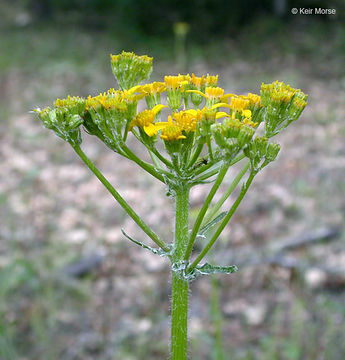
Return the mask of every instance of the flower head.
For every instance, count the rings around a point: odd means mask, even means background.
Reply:
[[[174,75],[164,76],[164,81],[167,88],[167,89],[171,90],[182,89],[183,91],[183,86],[188,84],[188,79],[185,77],[188,75],[182,75],[178,74],[180,75]]]
[[[166,89],[166,84],[163,82],[153,82],[151,83],[150,83],[142,85],[137,89],[138,93],[142,94],[145,96],[147,96],[159,94],[165,91]]]
[[[195,132],[198,120],[198,117],[196,113],[192,112],[189,110],[184,110],[186,111],[181,111],[176,113],[172,113],[172,117],[174,121],[175,124],[182,130],[186,132]]]
[[[194,73],[193,73],[191,77],[191,81],[190,79],[192,85],[198,89],[201,89],[205,84],[205,77],[204,75],[200,77],[195,76]]]
[[[269,138],[275,135],[288,126],[293,121],[297,120],[306,105],[307,95],[302,92],[301,90],[292,88],[282,82],[276,81],[270,84],[261,84],[261,100],[265,110],[265,136]]]
[[[163,127],[161,131],[160,138],[164,140],[169,142],[171,141],[175,141],[186,138],[186,136],[182,134],[182,130],[181,127],[173,123],[173,122],[170,115],[168,118],[168,123]]]
[[[121,89],[128,89],[134,86],[139,84],[142,80],[148,79],[152,71],[152,62],[153,58],[145,55],[141,56],[138,56],[131,52],[124,52],[124,50],[121,54],[115,55],[110,54],[111,61],[111,65],[113,73],[118,82]]]
[[[218,75],[214,75],[214,76],[207,74],[205,80],[205,85],[208,87],[216,86],[218,82]]]
[[[136,115],[132,120],[129,125],[129,130],[130,130],[135,126],[136,126],[144,130],[147,135],[151,137],[152,136],[156,135],[158,130],[159,130],[167,124],[166,122],[162,122],[154,123],[155,117],[160,110],[167,106],[163,105],[159,104],[160,105],[156,105],[153,109],[149,110],[144,110]]]
[[[240,96],[232,96],[230,100],[230,107],[232,110],[239,111],[247,109],[250,103],[250,102],[246,97]]]

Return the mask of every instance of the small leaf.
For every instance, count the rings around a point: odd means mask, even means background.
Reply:
[[[196,271],[202,275],[207,275],[219,273],[228,274],[234,273],[238,271],[238,267],[236,265],[226,266],[218,266],[212,265],[208,263],[206,263],[199,267],[196,267]]]
[[[127,234],[126,233],[123,228],[121,230],[124,236],[134,243],[138,245],[143,248],[148,250],[154,254],[161,256],[168,256],[170,255],[170,251],[168,252],[163,251],[165,250],[153,248],[139,241],[134,239]]]
[[[223,212],[218,215],[212,220],[204,226],[202,228],[198,234],[198,236],[204,236],[207,232],[210,229],[223,219],[226,216],[227,212]]]
[[[196,277],[204,275],[210,275],[219,273],[226,274],[230,274],[234,273],[238,271],[238,269],[236,265],[228,266],[217,266],[206,263],[201,266],[198,266],[194,268],[190,271],[188,271],[188,267],[186,263],[182,263],[180,264],[176,264],[174,269],[172,270],[178,273],[184,280],[189,282],[194,280]]]

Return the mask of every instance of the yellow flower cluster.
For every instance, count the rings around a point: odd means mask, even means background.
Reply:
[[[107,93],[100,94],[94,97],[89,96],[86,100],[86,104],[85,109],[87,110],[92,109],[97,110],[101,108],[102,108],[108,111],[113,110],[122,111],[126,111],[127,106],[125,102],[121,100],[120,94],[113,94],[116,96],[110,96],[109,97]]]
[[[77,96],[72,96],[72,98],[69,94],[66,99],[56,99],[54,104],[56,108],[71,108],[77,106],[82,102],[84,102],[84,99]]]
[[[95,96],[88,96],[87,99],[69,96],[65,99],[56,99],[53,108],[37,109],[35,110],[45,126],[55,131],[57,135],[72,143],[81,143],[80,127],[81,123],[87,132],[98,137],[113,150],[120,151],[127,138],[129,130],[147,147],[152,151],[157,135],[164,141],[165,148],[170,155],[182,150],[186,152],[182,160],[188,161],[188,152],[195,146],[197,150],[191,159],[196,160],[199,151],[207,143],[211,160],[213,158],[212,141],[233,155],[250,141],[258,125],[263,122],[264,137],[269,138],[278,133],[293,121],[297,119],[306,105],[307,96],[301,90],[292,88],[282,82],[276,81],[270,84],[261,84],[260,95],[251,93],[240,95],[225,93],[224,89],[217,86],[218,75],[206,75],[198,76],[191,74],[166,75],[161,82],[141,83],[148,79],[152,71],[152,57],[138,56],[133,53],[124,51],[117,55],[110,55],[112,71],[119,85],[119,89],[112,88]],[[168,106],[170,114],[162,121],[159,112]],[[138,102],[145,97],[146,110],[138,112]],[[222,122],[216,120],[223,118]]]
[[[306,96],[302,93],[300,89],[296,89],[289,87],[291,86],[282,82],[276,81],[270,84],[266,84],[262,83],[261,88],[261,92],[263,96],[265,104],[266,102],[271,101],[278,103],[285,103],[285,104],[289,103],[292,98],[295,94],[301,94],[302,100],[306,100]]]
[[[172,113],[172,117],[176,125],[182,130],[186,132],[195,132],[196,130],[197,123],[200,119],[197,114],[190,110],[184,110],[186,111],[181,111],[176,113]]]
[[[183,90],[183,86],[188,84],[189,82],[189,75],[180,75],[180,74],[176,76],[164,76],[164,80],[165,84],[168,89],[175,89],[182,88]]]
[[[149,57],[146,55],[139,56],[134,54],[133,52],[128,52],[122,51],[122,53],[116,55],[110,54],[111,62],[113,63],[121,61],[136,61],[144,63],[151,64],[153,59],[152,57]]]
[[[248,93],[245,98],[249,101],[249,106],[262,107],[261,101],[261,97],[259,95],[251,93]]]
[[[301,110],[303,110],[305,107],[307,103],[305,100],[299,97],[295,97],[293,101],[293,105],[297,108]]]
[[[164,140],[169,142],[171,141],[175,141],[186,138],[186,136],[182,134],[182,130],[181,127],[173,123],[170,116],[168,118],[168,123],[161,131],[161,133],[160,138]]]
[[[159,130],[161,133],[160,137],[166,141],[174,141],[186,138],[186,134],[197,131],[198,123],[204,122],[211,124],[215,122],[218,119],[226,117],[232,119],[236,119],[243,125],[254,128],[258,125],[251,120],[251,111],[249,110],[232,111],[231,115],[221,111],[216,111],[220,107],[231,107],[227,104],[223,103],[218,103],[209,108],[204,107],[203,109],[190,109],[172,113],[167,122],[155,122],[156,114],[165,106],[160,104],[155,106],[152,110],[143,110],[134,117],[130,123],[129,130],[131,130],[136,126],[141,129],[149,136],[156,136]],[[238,120],[237,117],[238,117],[242,120]]]
[[[136,91],[140,94],[142,94],[145,96],[147,96],[159,94],[165,91],[166,89],[166,84],[163,82],[154,82],[150,83],[139,86],[138,87]]]
[[[149,110],[144,110],[138,113],[132,120],[129,125],[129,130],[131,130],[136,126],[139,128],[144,129],[145,133],[150,137],[156,135],[158,131],[165,127],[167,123],[165,122],[154,123],[155,117],[156,116],[158,112],[162,110],[162,108],[167,107],[167,106],[159,104],[160,105],[156,105],[153,109]]]
[[[165,76],[164,81],[167,87],[167,88],[174,89],[182,88],[186,85],[190,85],[195,88],[199,89],[199,90],[205,87],[212,87],[217,85],[218,79],[218,75],[209,75],[209,74],[198,77],[193,74],[191,76],[188,74],[183,75],[179,74],[174,76]]]

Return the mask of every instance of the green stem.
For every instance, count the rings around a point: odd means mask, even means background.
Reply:
[[[216,168],[211,170],[212,166],[216,165],[218,164],[210,163],[209,163],[195,172],[195,176],[196,175],[202,174],[197,178],[196,179],[197,181],[202,180],[200,181],[205,180],[218,173],[219,171],[219,167],[214,167]],[[229,166],[231,166],[235,164],[244,158],[245,156],[246,155],[242,154],[240,155],[231,161]],[[205,171],[209,169],[211,169],[207,172]]]
[[[207,253],[210,249],[221,233],[229,221],[241,202],[247,191],[254,178],[255,174],[254,172],[251,172],[245,184],[242,188],[240,193],[238,197],[227,214],[223,219],[221,223],[214,234],[210,240],[204,248],[190,266],[189,265],[188,272],[189,272],[199,264],[199,263]]]
[[[207,223],[212,220],[220,208],[233,191],[235,189],[239,182],[245,174],[248,169],[250,165],[250,161],[249,161],[243,166],[238,174],[218,201],[209,211],[204,219],[204,223]]]
[[[86,155],[82,150],[79,145],[72,145],[71,145],[75,151],[88,168],[92,171],[101,182],[115,199],[134,221],[154,242],[161,248],[165,251],[170,251],[169,246],[156,235],[146,224],[121,196],[108,181],[95,166]]]
[[[222,317],[220,308],[219,295],[219,289],[218,280],[216,276],[212,275],[210,280],[211,282],[211,290],[210,299],[211,311],[210,309],[211,314],[213,329],[213,337],[214,343],[213,350],[214,360],[222,360],[224,359],[222,339],[222,320],[221,322]]]
[[[130,160],[134,161],[136,163],[142,168],[153,176],[159,180],[164,183],[164,179],[162,175],[157,172],[153,167],[152,165],[145,162],[140,159],[123,143],[121,144],[121,148]]]
[[[171,162],[162,155],[160,154],[158,150],[153,147],[149,149],[161,162],[165,164],[167,168],[173,168],[173,166]]]
[[[154,165],[154,166],[160,170],[162,169],[161,162],[160,164],[159,160],[155,154],[150,150],[148,150],[150,156]]]
[[[201,167],[194,172],[195,176],[196,176],[203,173],[203,172],[207,170],[215,164],[213,162],[209,162],[209,163]]]
[[[188,302],[188,282],[182,278],[178,272],[172,271],[171,310],[171,360],[187,360],[187,324]],[[174,252],[172,258],[174,264],[182,262],[188,238],[188,210],[189,188],[184,187],[176,190],[176,208],[175,229]]]
[[[212,148],[210,137],[207,141],[208,150],[209,154],[210,160],[213,161],[213,157]]]
[[[197,147],[191,157],[187,165],[187,168],[191,167],[195,162],[200,154],[203,148],[204,143],[199,143]]]
[[[228,169],[230,165],[226,164],[223,164],[215,181],[199,212],[191,233],[188,242],[184,258],[184,260],[188,260],[192,251],[193,245],[201,224],[208,208],[216,192],[221,184]]]

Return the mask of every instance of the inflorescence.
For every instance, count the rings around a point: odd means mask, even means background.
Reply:
[[[118,55],[111,55],[111,67],[119,85],[119,90],[112,89],[93,97],[82,98],[69,96],[65,99],[57,99],[52,107],[34,110],[45,127],[52,130],[61,138],[74,146],[78,145],[82,142],[81,126],[90,134],[96,136],[112,150],[128,158],[133,158],[126,144],[128,133],[132,133],[147,149],[152,158],[154,171],[163,175],[164,182],[171,184],[168,179],[187,179],[191,184],[196,183],[201,174],[212,166],[221,163],[232,163],[240,154],[249,158],[251,171],[255,173],[275,159],[279,151],[279,145],[272,143],[270,139],[299,117],[306,105],[307,96],[300,90],[278,81],[261,85],[260,94],[235,95],[225,93],[225,90],[217,86],[219,76],[207,75],[199,77],[193,74],[165,76],[162,82],[153,82],[140,85],[142,81],[148,79],[152,71],[152,58],[124,52]],[[138,104],[144,98],[148,109],[137,112]],[[166,153],[162,154],[159,142],[163,143]],[[162,113],[170,112],[164,118]]]

